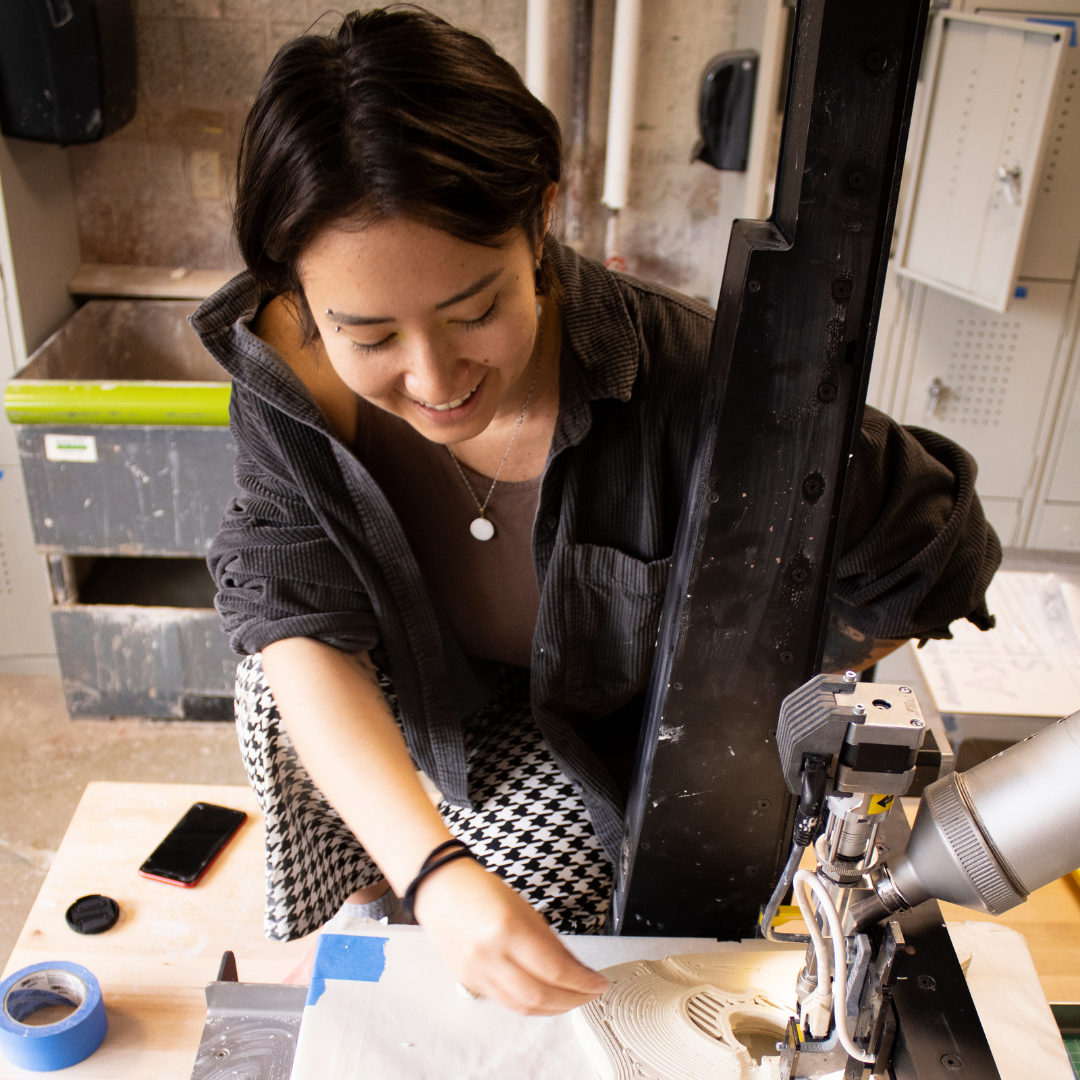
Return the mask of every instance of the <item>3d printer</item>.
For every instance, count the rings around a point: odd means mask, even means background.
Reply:
[[[799,1016],[790,1020],[781,1056],[781,1080],[838,1075],[860,1077],[868,1064],[876,1075],[885,1075],[893,1059],[898,1025],[893,999],[901,978],[897,957],[913,953],[897,915],[935,898],[996,915],[1025,901],[1030,892],[1080,866],[1080,784],[1080,711],[963,773],[952,773],[925,788],[908,844],[894,854],[884,840],[897,799],[909,789],[926,725],[914,693],[908,686],[860,682],[853,671],[842,676],[818,675],[785,698],[776,740],[787,785],[799,797],[790,856],[762,916],[762,933],[771,940],[808,942],[807,957],[798,982]],[[810,933],[804,935],[778,932],[771,927],[780,902],[791,887]],[[962,1054],[941,1055],[940,1067],[955,1074],[965,1068]],[[805,854],[812,847],[815,869],[799,869]],[[931,990],[934,978],[924,973],[915,977]]]

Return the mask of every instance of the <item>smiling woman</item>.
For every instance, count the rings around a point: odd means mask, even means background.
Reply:
[[[543,306],[537,299],[534,268],[541,255],[520,229],[496,248],[469,243],[420,222],[397,218],[356,229],[326,228],[316,237],[299,262],[304,295],[317,314],[314,318],[329,361],[344,386],[372,404],[406,421],[427,439],[452,446],[456,455],[479,473],[494,474],[527,397],[533,409],[528,428],[519,442],[505,479],[526,479],[540,474],[550,441],[558,399],[556,335],[548,334],[548,356],[541,354]]]
[[[207,348],[233,377],[231,411],[240,495],[227,510],[209,559],[224,625],[240,654],[235,711],[248,771],[267,817],[267,933],[292,939],[318,928],[344,904],[371,917],[418,918],[464,984],[516,1010],[552,1015],[602,993],[606,981],[574,960],[551,931],[602,930],[675,535],[692,480],[697,408],[708,367],[713,312],[705,305],[581,258],[548,232],[562,166],[556,120],[487,43],[415,8],[348,14],[333,37],[300,37],[274,58],[245,126],[238,169],[236,231],[248,269],[205,303],[191,320]],[[885,639],[943,635],[958,616],[988,625],[983,595],[1000,553],[973,491],[974,464],[960,448],[930,433],[904,430],[868,409],[851,481],[853,510],[834,604],[842,638],[877,656]],[[435,807],[416,778],[420,766],[443,794]]]

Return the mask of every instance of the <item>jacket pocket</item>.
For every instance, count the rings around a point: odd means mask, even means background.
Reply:
[[[567,546],[561,554],[554,604],[558,608],[563,679],[553,679],[563,715],[601,715],[612,711],[646,689],[654,656],[660,617],[672,558],[642,561],[611,547],[581,544]]]

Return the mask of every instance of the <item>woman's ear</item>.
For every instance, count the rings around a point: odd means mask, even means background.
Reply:
[[[543,241],[548,231],[550,225],[559,186],[555,183],[551,183],[544,192],[543,199],[543,227],[536,255],[537,261],[543,258]]]

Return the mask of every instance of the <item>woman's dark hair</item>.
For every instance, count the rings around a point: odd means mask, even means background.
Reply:
[[[240,251],[264,291],[294,296],[307,338],[317,333],[298,278],[297,264],[305,247],[324,226],[343,220],[362,224],[400,216],[414,219],[473,243],[496,246],[518,226],[535,246],[542,238],[545,191],[561,176],[561,136],[553,114],[527,90],[516,70],[482,38],[454,27],[420,8],[395,8],[348,14],[333,37],[306,35],[282,46],[264,77],[242,131],[238,163],[235,225]],[[541,277],[550,285],[556,280],[546,257]]]

